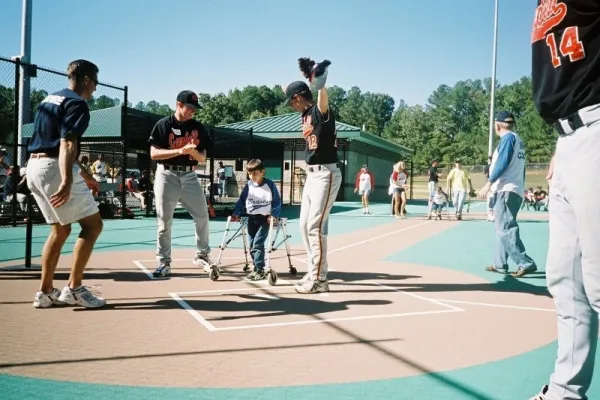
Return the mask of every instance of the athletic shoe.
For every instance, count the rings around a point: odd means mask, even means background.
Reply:
[[[328,292],[329,290],[329,285],[327,280],[318,280],[308,279],[302,284],[297,284],[295,287],[296,292],[303,294],[310,294]]]
[[[162,278],[167,277],[171,275],[171,269],[170,264],[166,263],[160,263],[157,268],[153,273],[153,277],[158,278]]]
[[[38,291],[35,296],[33,304],[33,307],[38,308],[48,308],[54,305],[61,305],[65,304],[58,300],[61,293],[59,289],[53,288],[51,292],[47,294],[42,292],[43,291]]]
[[[521,267],[518,268],[516,272],[512,273],[511,272],[511,276],[518,278],[522,277],[528,274],[533,273],[537,271],[537,267],[534,266],[527,269],[525,269]]]
[[[266,279],[266,275],[267,276],[263,268],[260,270],[251,272],[247,277],[248,280],[255,281],[262,280]]]
[[[497,268],[496,266],[492,265],[485,267],[485,270],[489,272],[493,272],[503,274],[508,274],[508,268],[504,269],[505,268]]]
[[[532,397],[528,400],[547,400],[546,395],[548,391],[548,385],[545,385],[542,389],[540,393],[539,393],[533,397]]]
[[[297,287],[298,286],[301,286],[305,284],[310,278],[308,271],[303,277],[296,282]]]
[[[217,265],[211,258],[208,254],[204,254],[200,255],[196,255],[193,261],[195,265],[202,266],[205,272],[210,272],[211,267]]]
[[[106,300],[101,297],[96,293],[92,293],[89,288],[85,286],[81,286],[76,289],[72,289],[66,285],[62,291],[60,295],[58,300],[66,304],[75,305],[79,305],[86,308],[97,308],[102,307],[106,305]]]

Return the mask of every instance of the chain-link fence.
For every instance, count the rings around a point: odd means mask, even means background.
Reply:
[[[9,59],[0,57],[0,142],[2,163],[0,163],[0,182],[2,186],[2,196],[0,200],[0,226],[16,226],[27,222],[36,223],[45,223],[32,197],[27,197],[28,191],[25,171],[29,156],[27,148],[33,134],[35,117],[38,106],[47,96],[68,86],[67,74],[33,64],[23,63],[17,58]],[[81,161],[87,160],[86,165],[101,184],[123,181],[126,173],[124,140],[126,136],[127,100],[127,88],[98,82],[94,95],[88,102],[91,113],[90,124],[82,139]],[[125,194],[123,190],[104,190],[95,198],[100,205],[107,203],[106,193],[119,197],[124,205]],[[105,218],[117,217],[121,218],[128,217],[127,213],[120,210],[112,214],[102,213]],[[110,166],[103,164],[97,160],[103,156],[112,157]],[[103,143],[99,151],[95,144],[99,142]],[[30,208],[32,213],[28,215]]]
[[[252,130],[241,130],[211,126],[210,131],[213,147],[208,153],[209,161],[204,169],[199,168],[196,172],[202,181],[209,197],[209,201],[216,214],[230,214],[238,200],[242,190],[248,180],[248,175],[245,168],[250,159],[260,159],[266,167],[266,177],[273,180],[279,191],[283,193],[283,170],[284,146],[282,142],[253,135]]]
[[[526,188],[535,188],[539,186],[543,188],[548,188],[548,183],[546,177],[549,165],[548,163],[533,163],[526,164],[525,177],[525,184]],[[425,168],[416,168],[412,180],[414,199],[419,199],[423,200],[428,198],[428,192],[427,183],[429,179],[429,167]],[[471,180],[474,189],[477,191],[485,184],[489,167],[483,163],[478,165],[461,165],[461,168],[467,171]],[[450,171],[455,168],[455,164],[439,164],[437,168],[440,175],[441,173],[440,183],[446,186],[447,177]]]

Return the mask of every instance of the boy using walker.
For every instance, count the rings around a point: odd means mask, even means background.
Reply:
[[[239,220],[243,211],[247,216],[247,232],[249,239],[249,247],[254,266],[254,270],[246,277],[250,280],[255,281],[266,279],[267,275],[265,272],[265,243],[269,235],[270,224],[271,218],[274,218],[274,223],[276,223],[281,211],[281,198],[277,188],[272,180],[265,177],[265,167],[261,160],[257,159],[253,159],[248,163],[246,168],[249,178],[241,193],[240,197],[236,203],[231,220]]]

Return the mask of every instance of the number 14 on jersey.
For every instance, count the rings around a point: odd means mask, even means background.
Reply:
[[[550,51],[553,65],[556,69],[562,65],[561,57],[569,57],[570,62],[575,62],[584,59],[586,56],[584,47],[579,35],[579,30],[577,26],[570,26],[565,29],[558,45],[556,36],[554,32],[546,36],[546,43]]]

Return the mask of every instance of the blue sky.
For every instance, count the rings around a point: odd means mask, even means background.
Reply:
[[[133,102],[155,100],[173,105],[177,92],[186,89],[213,94],[250,85],[268,85],[285,84],[300,78],[296,61],[301,56],[332,60],[327,83],[347,88],[357,86],[365,91],[386,93],[410,104],[424,104],[431,93],[441,84],[452,85],[462,79],[491,77],[494,0],[308,0],[297,1],[277,0],[199,0],[180,2],[161,0],[33,0],[32,61],[42,66],[63,71],[70,60],[86,57],[99,65],[101,81],[129,87],[129,100]],[[500,0],[497,78],[501,83],[510,83],[530,73],[530,33],[536,2],[527,0]],[[0,0],[0,56],[9,57],[20,53],[22,0]],[[0,74],[6,73],[6,65],[0,65]]]

